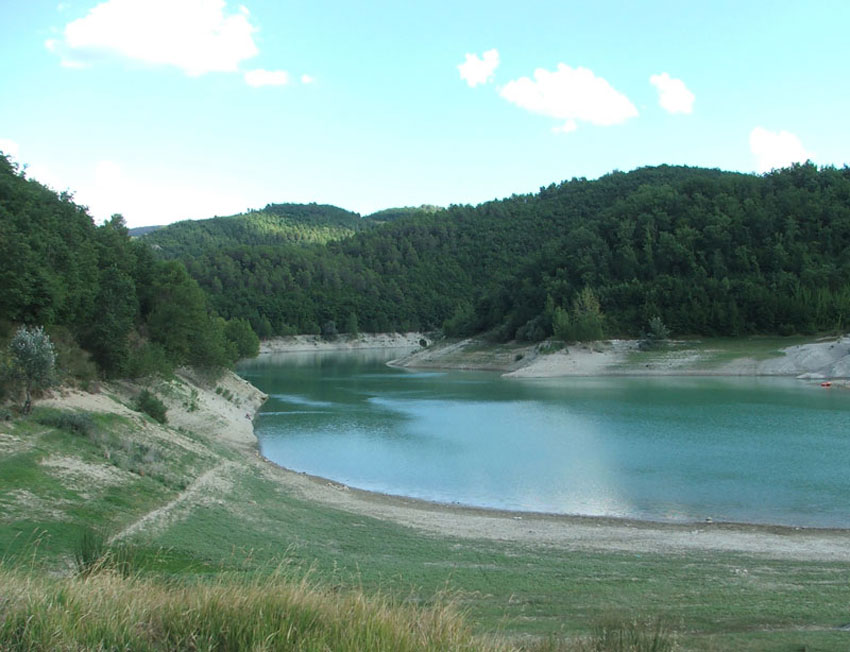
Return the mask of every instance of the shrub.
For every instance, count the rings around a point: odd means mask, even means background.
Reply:
[[[136,400],[135,409],[148,415],[160,423],[165,424],[167,421],[166,411],[167,411],[165,404],[148,390],[144,389],[139,395]]]
[[[71,333],[66,327],[53,325],[48,329],[50,338],[54,346],[56,354],[56,368],[63,374],[80,382],[84,387],[97,379],[98,373],[97,366],[88,352],[81,348]]]
[[[39,413],[35,420],[40,424],[59,429],[83,436],[89,436],[95,432],[96,428],[95,422],[89,413],[81,412],[61,412],[48,411]]]
[[[10,374],[12,378],[18,382],[24,393],[25,399],[22,409],[23,414],[30,414],[32,403],[32,392],[46,388],[55,383],[55,372],[56,354],[50,338],[40,326],[32,328],[23,325],[18,330],[9,344],[9,355],[11,362]]]
[[[659,316],[655,316],[649,320],[649,328],[647,332],[643,334],[639,343],[640,349],[649,349],[659,347],[663,342],[669,338],[670,334],[670,330],[663,322]]]
[[[132,350],[127,365],[127,373],[130,378],[148,377],[157,375],[168,377],[173,374],[174,366],[165,350],[161,345],[151,342],[143,342]]]

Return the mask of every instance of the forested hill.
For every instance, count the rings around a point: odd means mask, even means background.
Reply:
[[[164,258],[175,258],[193,256],[218,248],[239,245],[276,245],[292,243],[325,243],[347,237],[373,224],[361,220],[360,215],[337,207],[328,205],[283,203],[285,204],[269,204],[263,209],[225,217],[215,217],[203,220],[188,220],[175,223],[140,235],[146,242],[159,251]]]
[[[204,294],[179,261],[158,261],[149,247],[137,239],[131,239],[120,215],[97,227],[84,208],[75,204],[69,194],[59,194],[28,178],[0,152],[0,400],[4,397],[6,343],[15,328],[22,325],[44,327],[57,346],[60,371],[89,381],[96,376],[140,376],[166,371],[182,363],[214,368],[227,365],[256,348],[256,337],[243,320],[224,321],[211,313]]]
[[[820,169],[808,163],[759,177],[697,168],[664,166],[612,173],[594,181],[576,179],[542,188],[539,193],[517,196],[476,206],[456,206],[431,214],[415,213],[324,245],[292,246],[199,246],[182,258],[222,316],[247,318],[261,336],[295,331],[314,332],[331,320],[338,327],[376,331],[444,327],[453,335],[487,331],[497,338],[540,339],[553,333],[557,320],[561,334],[593,312],[604,335],[636,335],[657,315],[676,333],[714,334],[811,332],[845,327],[850,306],[850,169]]]
[[[380,223],[393,221],[402,218],[421,217],[431,215],[444,210],[443,208],[432,205],[422,205],[418,207],[401,207],[384,209],[368,215],[364,216],[363,220],[369,220]]]

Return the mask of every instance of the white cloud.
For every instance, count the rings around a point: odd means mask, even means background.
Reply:
[[[755,155],[757,162],[757,171],[761,173],[788,166],[796,162],[804,162],[812,157],[795,134],[785,131],[773,132],[759,126],[752,130],[749,137],[750,151]]]
[[[19,155],[19,145],[14,141],[10,139],[0,138],[0,152],[15,159],[17,159]]]
[[[686,86],[682,80],[670,77],[668,73],[664,73],[652,75],[649,80],[652,85],[658,90],[659,96],[659,105],[669,113],[674,114],[679,113],[688,114],[692,113],[695,96]]]
[[[254,87],[271,86],[279,86],[288,84],[290,79],[288,73],[282,70],[272,71],[261,69],[256,69],[246,72],[244,75],[245,82],[250,86]]]
[[[533,80],[527,77],[511,81],[501,89],[500,94],[504,99],[531,112],[563,120],[565,124],[553,130],[566,133],[577,129],[577,120],[600,126],[608,126],[618,124],[638,115],[637,109],[625,95],[617,91],[603,78],[595,76],[591,70],[581,67],[574,69],[560,62],[556,71],[552,72],[539,68],[535,70]]]
[[[311,84],[315,82],[315,78],[310,75],[306,74],[302,74],[300,79],[302,84],[306,85]]]
[[[491,49],[483,53],[482,58],[475,54],[466,53],[465,58],[465,62],[457,66],[461,79],[465,80],[470,87],[485,83],[492,80],[494,72],[499,64],[499,55],[497,49]]]
[[[65,27],[62,40],[51,39],[45,43],[48,49],[61,55],[65,64],[79,65],[97,56],[116,55],[147,63],[174,66],[193,76],[211,72],[234,72],[242,61],[259,54],[252,35],[256,28],[248,20],[247,10],[241,9],[239,13],[225,14],[225,0],[107,0],[95,6],[85,17],[69,22]]]

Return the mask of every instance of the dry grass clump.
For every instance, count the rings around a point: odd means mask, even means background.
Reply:
[[[352,650],[491,650],[499,649],[477,638],[450,603],[425,608],[395,604],[382,597],[368,597],[358,591],[335,592],[317,587],[306,580],[290,580],[280,574],[250,579],[226,573],[209,582],[181,583],[106,572],[92,574],[85,578],[54,578],[20,574],[0,568],[0,650],[98,650],[108,649],[157,650]]]

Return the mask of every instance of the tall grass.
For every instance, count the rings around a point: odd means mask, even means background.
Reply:
[[[510,650],[604,652],[664,652],[677,648],[668,631],[660,625],[649,627],[639,623],[607,623],[591,636],[575,640],[527,641],[518,648],[505,641],[477,637],[450,601],[443,601],[429,607],[398,604],[384,597],[369,597],[357,590],[340,592],[321,588],[305,579],[293,580],[281,572],[250,578],[228,572],[211,581],[183,582],[139,575],[127,576],[105,570],[71,578],[58,578],[33,573],[26,575],[0,567],[0,650],[124,650],[145,651],[184,650],[321,651],[362,652],[433,650],[504,652]]]
[[[255,580],[225,573],[212,582],[182,584],[138,576],[126,577],[110,572],[94,573],[84,577],[59,579],[42,576],[25,576],[0,568],[0,650],[107,649],[158,650],[258,650],[339,651],[384,650],[499,650],[502,646],[477,639],[450,603],[426,608],[395,604],[386,598],[368,597],[357,591],[338,593],[317,587],[306,580],[290,580],[278,574]]]

